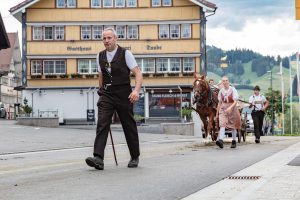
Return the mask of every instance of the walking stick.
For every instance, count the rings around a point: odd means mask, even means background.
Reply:
[[[109,131],[112,144],[113,151],[114,155],[114,159],[115,159],[116,166],[118,166],[118,164],[115,151],[114,144],[112,136],[111,128],[110,127]]]

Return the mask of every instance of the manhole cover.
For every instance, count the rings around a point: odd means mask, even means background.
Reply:
[[[230,176],[228,177],[227,178],[227,179],[236,180],[256,180],[260,178],[260,176]]]

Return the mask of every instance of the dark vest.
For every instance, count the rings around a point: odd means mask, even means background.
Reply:
[[[125,56],[125,51],[127,50],[121,47],[119,45],[117,51],[111,62],[112,63],[108,63],[106,54],[106,50],[100,52],[99,55],[99,65],[100,63],[101,70],[103,77],[103,85],[107,84],[118,85],[125,85],[130,84],[130,80],[129,75],[130,77],[130,71],[126,63]],[[111,68],[111,72],[109,73],[108,69],[106,69],[110,67]]]

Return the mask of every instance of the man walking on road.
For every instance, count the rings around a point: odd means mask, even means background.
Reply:
[[[250,96],[249,100],[250,106],[250,107],[254,107],[253,108],[251,115],[253,120],[254,125],[255,141],[256,143],[260,143],[260,136],[263,135],[262,126],[263,126],[263,122],[265,111],[269,104],[265,97],[265,96],[260,94],[260,88],[259,86],[255,86],[254,89],[254,95]]]
[[[85,159],[88,166],[93,167],[99,170],[104,170],[104,153],[113,113],[116,111],[120,119],[128,146],[130,152],[131,158],[128,164],[128,168],[134,168],[138,166],[140,152],[139,145],[139,141],[136,123],[134,119],[133,110],[133,104],[139,100],[139,94],[142,83],[142,74],[138,66],[134,57],[131,52],[117,45],[117,32],[112,28],[106,28],[103,32],[103,42],[106,49],[98,54],[97,60],[99,71],[99,99],[97,104],[98,108],[98,117],[95,142],[94,143],[94,157],[89,157]],[[130,71],[135,77],[135,87],[133,91],[130,85]]]

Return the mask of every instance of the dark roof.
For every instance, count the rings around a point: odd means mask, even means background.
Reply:
[[[198,2],[199,2],[199,3],[204,5],[212,9],[216,9],[217,8],[216,4],[210,2],[205,0],[194,0]]]
[[[16,33],[7,33],[8,39],[9,37],[9,43],[12,45],[8,48],[0,51],[0,73],[7,72],[10,70],[10,66],[11,60],[13,56],[14,49],[15,43],[17,40],[18,34]]]
[[[21,7],[25,6],[35,0],[24,0],[24,1],[15,6],[10,9],[10,12],[13,12],[19,9],[19,8],[23,8]]]
[[[10,45],[6,31],[2,18],[1,13],[0,14],[0,50],[2,49],[6,49],[10,47]],[[0,52],[2,52],[1,50]]]
[[[197,5],[201,4],[199,5],[203,5],[209,8],[214,10],[215,9],[217,8],[216,4],[210,2],[205,0],[189,0],[192,2],[197,4]],[[24,1],[15,6],[10,9],[10,11],[11,13],[23,7],[25,7],[30,3],[36,0],[24,0]]]

